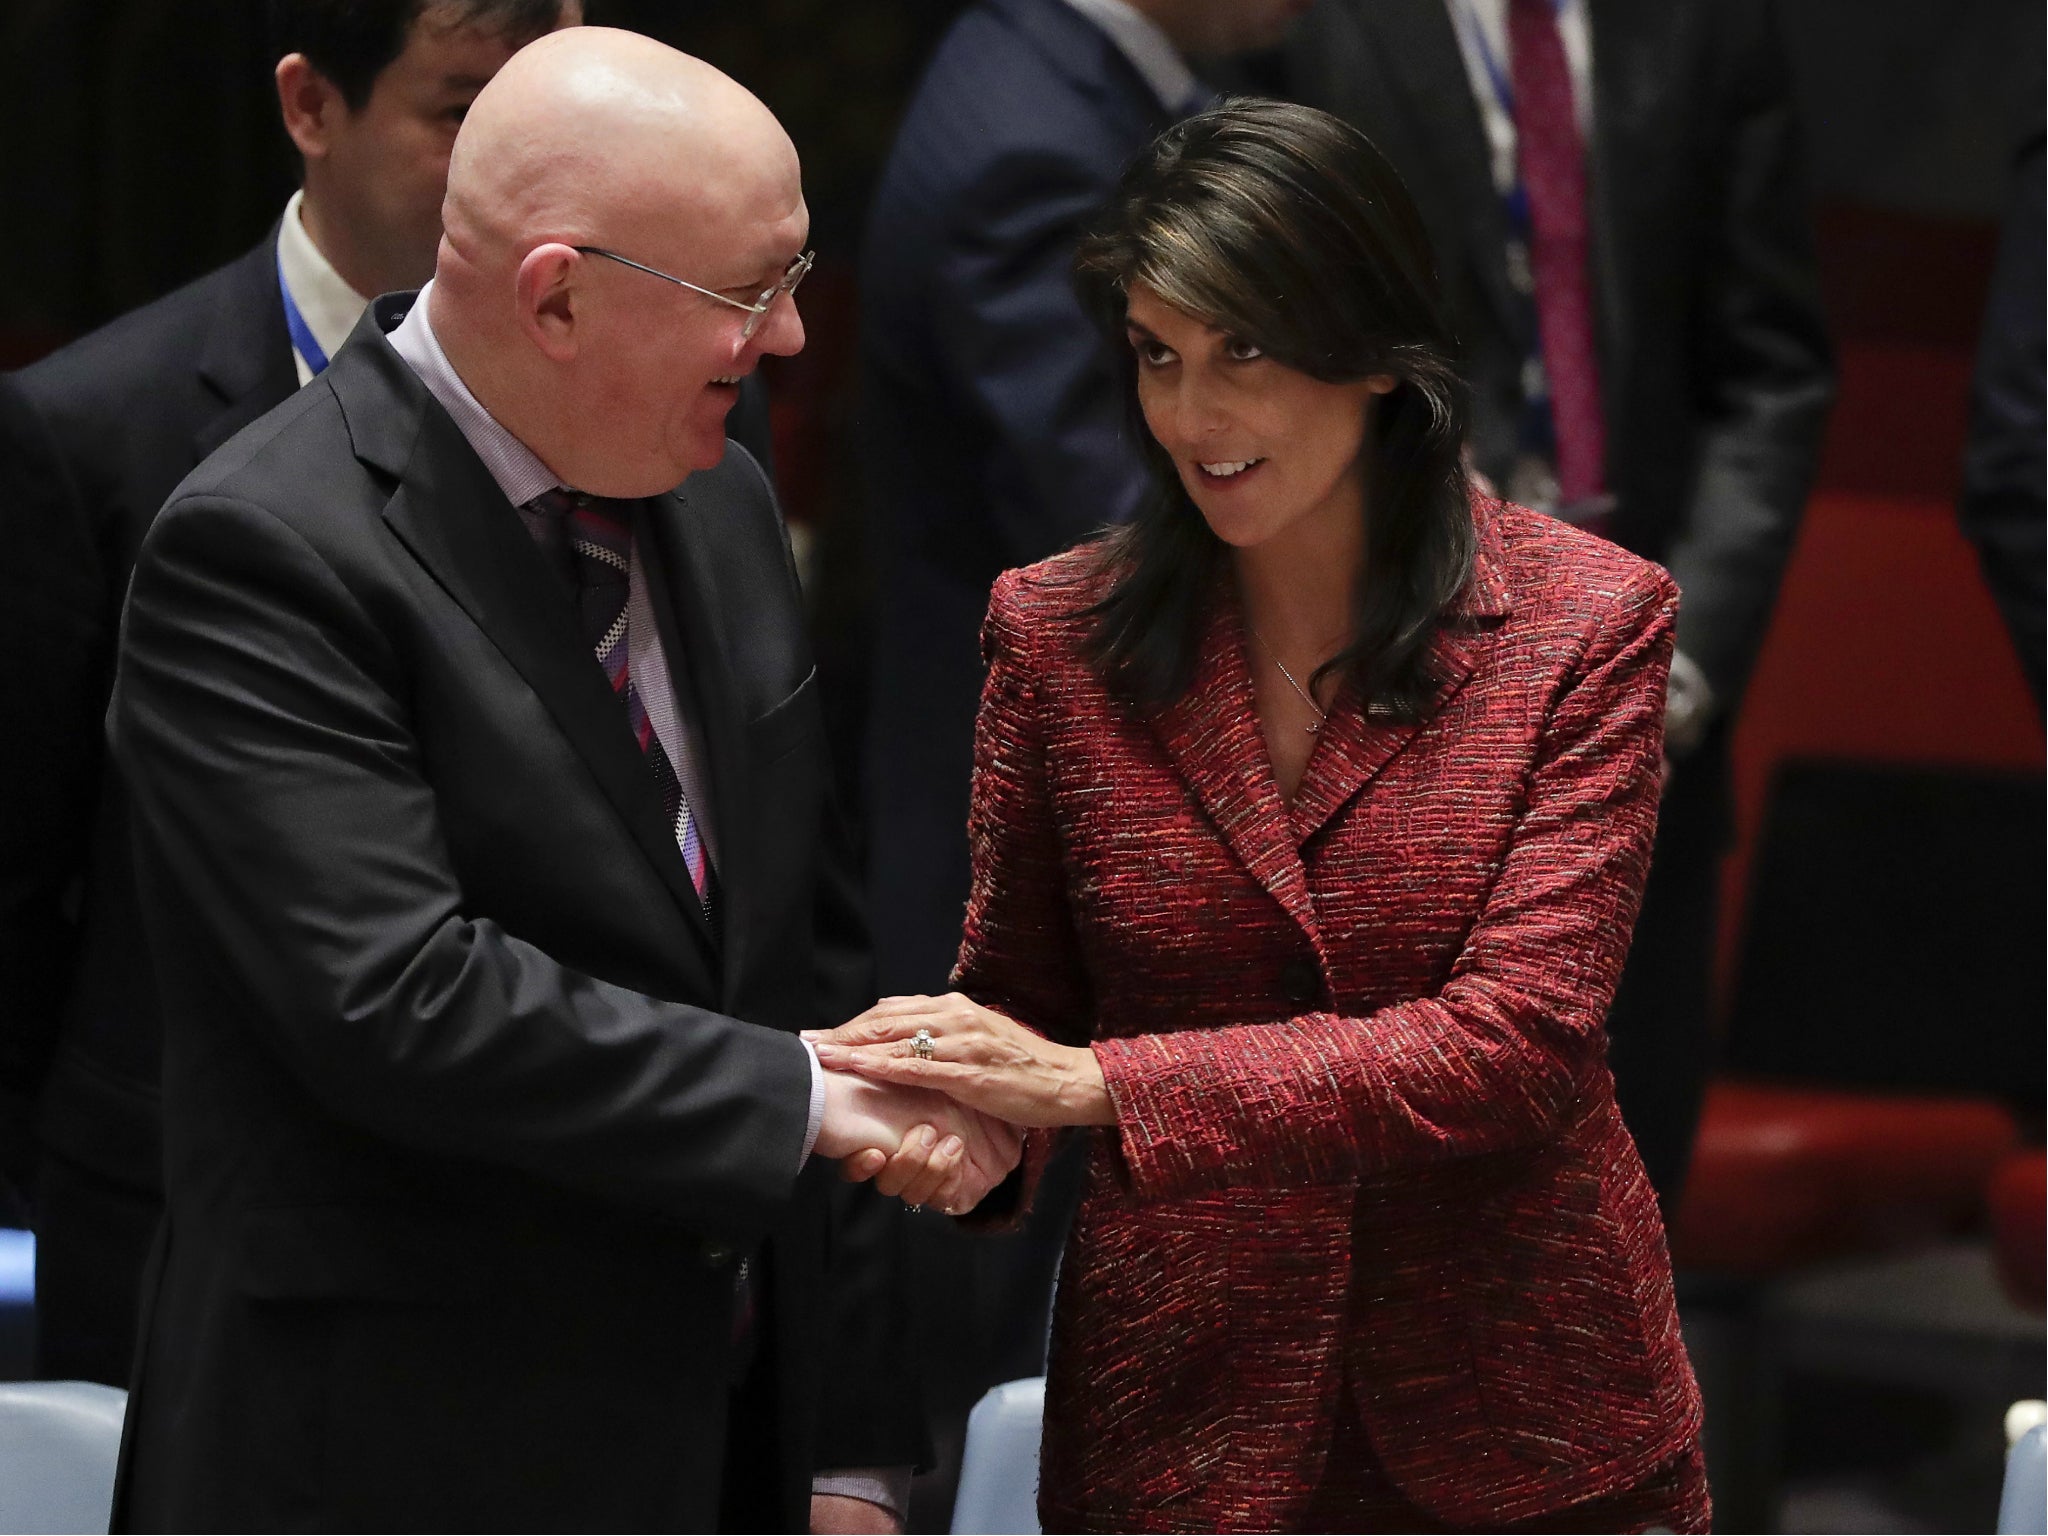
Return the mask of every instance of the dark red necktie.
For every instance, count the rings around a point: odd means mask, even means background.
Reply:
[[[1528,200],[1531,260],[1542,361],[1548,384],[1556,443],[1556,469],[1561,500],[1568,505],[1604,491],[1604,428],[1591,303],[1585,158],[1577,123],[1570,72],[1552,0],[1509,0],[1510,72],[1521,174]]]

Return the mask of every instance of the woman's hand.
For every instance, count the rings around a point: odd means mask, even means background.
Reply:
[[[960,994],[885,998],[865,1013],[834,1030],[806,1033],[825,1067],[896,1085],[937,1089],[965,1106],[1020,1126],[1113,1125],[1116,1113],[1092,1050],[1058,1045]],[[921,1031],[930,1038],[930,1057],[922,1059],[915,1048]]]

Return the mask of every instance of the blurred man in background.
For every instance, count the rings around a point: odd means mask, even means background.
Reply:
[[[1472,461],[1505,496],[1584,524],[1670,569],[1684,594],[1666,718],[1670,771],[1652,875],[1610,1027],[1620,1105],[1669,1217],[1681,1192],[1712,1054],[1710,1003],[1721,853],[1731,832],[1728,753],[1736,711],[1766,630],[1810,486],[1832,389],[1788,74],[1773,0],[1690,0],[1644,8],[1593,0],[1324,0],[1288,41],[1281,67],[1286,93],[1351,119],[1392,158],[1425,214],[1462,339],[1473,396]]]
[[[375,294],[420,286],[433,271],[450,148],[470,101],[516,49],[544,32],[581,21],[581,0],[272,0],[279,112],[303,164],[303,183],[272,230],[246,255],[19,372],[7,456],[26,465],[1,516],[11,551],[0,585],[0,683],[13,742],[0,801],[0,1096],[36,1100],[37,1374],[126,1384],[133,1348],[138,1280],[161,1206],[158,1003],[134,898],[124,798],[101,769],[101,733],[122,596],[142,537],[172,488],[216,447],[324,369]]]

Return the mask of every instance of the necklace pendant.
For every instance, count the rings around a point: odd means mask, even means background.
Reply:
[[[1322,722],[1320,721],[1308,724],[1305,728],[1308,734],[1315,735],[1320,733]]]

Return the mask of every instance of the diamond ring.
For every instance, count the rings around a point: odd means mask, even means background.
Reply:
[[[920,1028],[910,1039],[911,1054],[918,1059],[928,1061],[935,1057],[935,1039],[929,1030]]]

